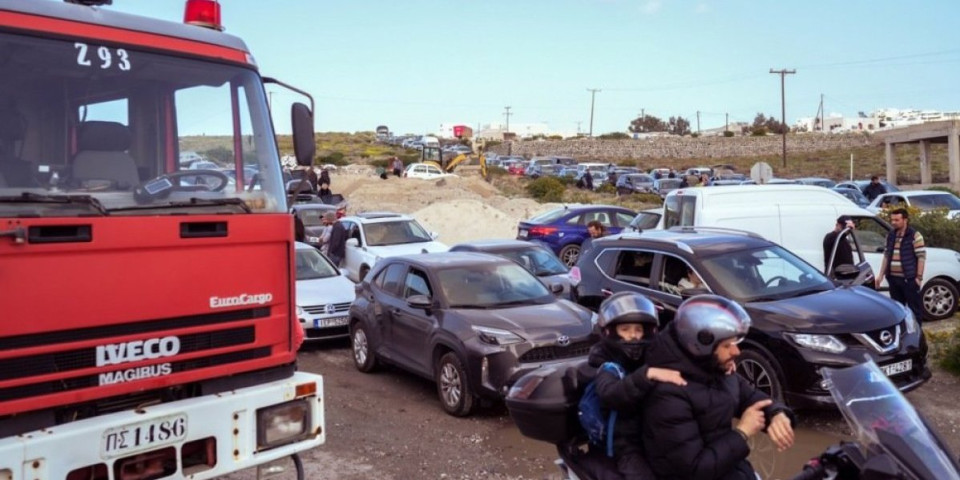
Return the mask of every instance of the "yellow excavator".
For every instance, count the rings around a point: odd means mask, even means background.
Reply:
[[[456,168],[459,164],[468,160],[469,158],[466,154],[462,153],[453,156],[449,155],[445,156],[440,147],[430,146],[424,146],[421,155],[421,162],[435,166],[447,173],[453,173]],[[485,156],[481,153],[479,160],[480,164],[481,176],[485,179],[487,178],[486,163]]]

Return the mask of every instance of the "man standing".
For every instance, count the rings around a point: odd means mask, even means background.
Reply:
[[[832,265],[828,264],[837,238],[842,231],[846,228],[854,229],[854,223],[848,216],[840,216],[837,219],[834,229],[830,232],[826,234],[823,240],[823,247],[825,267],[825,272],[829,271],[833,272],[838,265],[847,264],[854,264],[852,249],[850,245],[849,241],[846,237],[838,244]]]
[[[880,183],[878,176],[871,176],[871,182],[864,189],[864,194],[868,200],[872,202],[875,198],[885,193],[887,193],[884,185]]]
[[[583,177],[585,188],[592,191],[594,189],[594,185],[593,178],[591,171],[587,169],[584,174]]]
[[[890,222],[893,228],[887,235],[883,261],[875,281],[878,290],[886,274],[891,298],[902,303],[910,309],[918,322],[922,322],[922,308],[920,290],[922,285],[926,254],[924,240],[921,233],[909,226],[909,215],[906,209],[898,208],[890,212]]]
[[[680,307],[664,333],[657,336],[647,358],[647,365],[677,370],[687,382],[686,387],[658,383],[647,396],[643,406],[642,444],[651,467],[658,479],[717,479],[756,480],[756,475],[747,458],[751,450],[747,440],[762,431],[766,432],[778,450],[783,451],[793,445],[792,411],[776,403],[736,373],[736,360],[740,354],[738,344],[748,333],[751,321],[745,310],[735,302],[716,295],[699,295],[686,300]],[[740,419],[734,428],[732,421],[735,417]]]
[[[324,214],[324,221],[330,225],[329,229],[330,235],[328,243],[327,254],[330,260],[339,267],[345,255],[345,245],[348,235],[347,231],[340,220],[336,216],[335,212],[330,211]]]
[[[396,177],[401,177],[403,170],[403,161],[398,157],[394,156],[391,161],[393,173]]]

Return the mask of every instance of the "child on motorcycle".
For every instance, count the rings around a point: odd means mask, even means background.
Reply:
[[[659,324],[657,312],[652,302],[644,296],[633,292],[619,292],[606,299],[600,306],[598,324],[602,332],[602,340],[591,348],[588,360],[589,365],[599,369],[594,380],[597,394],[603,407],[617,413],[613,431],[613,449],[619,472],[627,480],[646,480],[654,477],[643,456],[641,443],[640,406],[645,396],[656,382],[667,382],[682,386],[686,383],[677,370],[644,366],[644,356],[647,344],[656,333]],[[622,378],[616,372],[600,367],[607,362],[617,363],[625,374]]]

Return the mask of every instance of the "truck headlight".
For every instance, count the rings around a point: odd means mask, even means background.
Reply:
[[[844,352],[847,347],[838,339],[832,335],[812,334],[786,333],[784,334],[798,345],[812,350],[838,354]]]
[[[267,449],[295,442],[309,436],[311,428],[310,408],[307,398],[297,400],[257,410],[257,435],[258,451]]]
[[[472,326],[472,328],[477,334],[480,340],[485,343],[499,346],[513,344],[522,342],[524,340],[517,335],[509,331],[500,329],[478,326]]]

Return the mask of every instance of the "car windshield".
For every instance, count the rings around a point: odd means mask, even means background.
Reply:
[[[296,280],[306,280],[333,277],[339,274],[333,265],[315,249],[298,249],[296,251]]]
[[[332,209],[306,208],[296,208],[296,214],[306,227],[313,227],[324,226],[322,219],[323,215],[328,211],[335,211]]]
[[[728,253],[703,260],[702,266],[716,281],[711,287],[729,297],[741,302],[764,301],[777,300],[834,288],[833,284],[820,272],[779,245],[761,248]]]
[[[551,252],[539,247],[525,249],[499,252],[498,255],[511,259],[519,264],[535,275],[540,276],[544,276],[564,274],[568,272],[567,267]]]
[[[910,203],[914,206],[924,210],[929,210],[941,208],[945,208],[951,210],[956,210],[960,209],[960,199],[950,194],[931,194],[927,195],[916,195],[909,197]]]
[[[485,262],[470,266],[445,269],[438,272],[439,282],[444,295],[452,308],[482,307],[487,308],[539,304],[549,302],[553,297],[542,282],[521,266],[514,263],[505,263]]]
[[[631,222],[629,226],[637,230],[644,230],[655,229],[658,224],[661,217],[661,213],[645,212],[640,212]]]
[[[379,246],[414,243],[429,242],[433,239],[426,230],[414,220],[400,220],[395,221],[370,223],[363,225],[366,241],[369,246]]]
[[[276,142],[260,77],[256,70],[214,62],[156,53],[146,48],[95,45],[79,41],[0,33],[3,70],[0,91],[17,93],[0,101],[0,125],[17,125],[0,137],[0,216],[131,215],[245,213],[273,213],[286,211]],[[96,200],[103,208],[66,211],[50,198],[79,197]],[[231,181],[221,170],[230,169],[245,177]],[[136,196],[134,190],[139,184],[145,186]],[[254,169],[256,179],[246,177]]]

